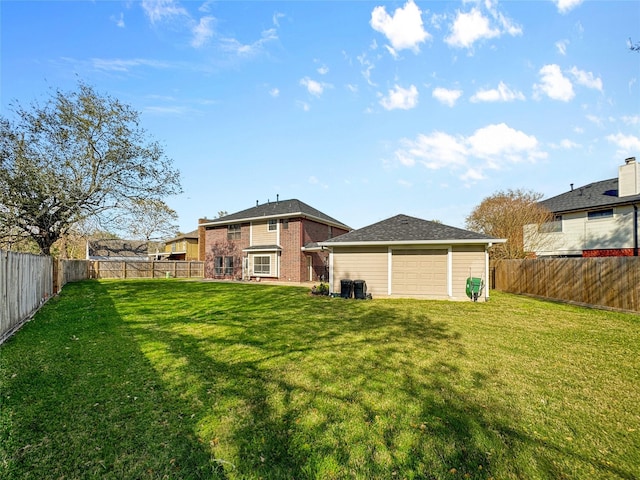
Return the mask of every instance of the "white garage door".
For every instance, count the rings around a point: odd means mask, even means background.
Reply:
[[[394,250],[392,258],[392,295],[415,295],[446,296],[448,291],[447,286],[447,249],[424,249],[422,250]]]

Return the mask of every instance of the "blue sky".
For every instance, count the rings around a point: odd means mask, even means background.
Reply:
[[[483,199],[499,190],[523,188],[552,197],[576,186],[616,176],[626,157],[640,155],[640,54],[628,50],[628,39],[640,41],[640,1],[541,0],[537,1],[237,1],[1,1],[1,114],[14,99],[24,105],[49,97],[51,88],[74,89],[79,79],[135,107],[142,115],[143,127],[162,144],[182,176],[183,194],[166,200],[178,213],[181,232],[194,230],[200,217],[214,218],[220,210],[235,212],[269,200],[298,198],[356,229],[400,213],[463,227],[465,218]]]

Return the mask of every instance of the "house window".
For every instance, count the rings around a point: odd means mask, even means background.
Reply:
[[[227,239],[230,240],[240,240],[241,238],[241,225],[239,224],[235,224],[233,225],[228,225],[227,230]]]
[[[232,256],[224,256],[226,257],[219,256],[214,257],[214,270],[216,275],[233,275],[233,270],[234,260]]]
[[[539,232],[544,233],[562,233],[562,215],[554,215],[553,220],[541,224],[539,228]]]
[[[269,220],[268,225],[268,231],[276,231],[277,229],[277,220],[275,219],[271,219],[273,220]]]
[[[283,229],[285,229],[285,230],[289,228],[289,220],[287,219],[283,219],[282,222]]]
[[[612,218],[613,216],[613,209],[606,209],[608,210],[604,210],[594,211],[588,212],[588,220],[594,220],[608,218]]]
[[[328,239],[333,238],[332,226],[328,226]]]
[[[270,275],[270,264],[271,256],[255,256],[254,259],[253,265],[254,274]]]
[[[226,256],[224,259],[224,274],[227,275],[231,275],[233,274],[234,266],[234,258],[231,256]]]

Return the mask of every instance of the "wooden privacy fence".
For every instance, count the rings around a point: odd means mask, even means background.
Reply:
[[[59,292],[66,283],[91,278],[187,278],[204,276],[204,262],[172,261],[130,261],[126,262],[75,260],[55,260],[51,257],[13,252],[0,250],[0,345],[24,324],[52,295]]]
[[[204,277],[204,262],[194,261],[89,261],[89,277],[105,279],[110,278],[119,278],[123,279],[138,278],[181,278]]]
[[[518,294],[525,294],[577,303],[640,312],[640,257],[598,257],[596,258],[568,258],[513,260],[500,260],[495,263],[495,289]]]
[[[12,252],[0,250],[0,344],[16,330],[43,304],[54,294],[53,277],[53,267],[54,261],[51,257]]]

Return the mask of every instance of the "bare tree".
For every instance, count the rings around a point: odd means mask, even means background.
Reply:
[[[176,223],[178,217],[177,213],[163,202],[156,199],[135,199],[131,204],[130,214],[123,218],[120,226],[122,230],[127,232],[135,239],[142,239],[147,241],[165,239],[169,237],[175,237],[178,233],[178,226]]]
[[[9,242],[13,238],[32,238],[42,254],[50,254],[52,245],[78,223],[90,218],[98,222],[104,230],[132,214],[131,205],[142,201],[156,201],[161,203],[166,196],[181,192],[179,175],[157,142],[149,139],[147,133],[139,124],[139,114],[127,105],[107,95],[100,95],[89,86],[81,82],[75,92],[57,90],[43,106],[34,102],[29,110],[16,104],[11,107],[15,121],[0,117],[0,237]]]
[[[525,251],[523,232],[524,226],[534,224],[540,225],[549,222],[552,218],[552,214],[539,203],[543,195],[539,193],[519,189],[515,190],[500,191],[484,199],[471,213],[466,219],[466,227],[471,230],[486,234],[498,238],[504,238],[508,241],[504,244],[499,244],[492,247],[492,257],[497,258],[525,258],[529,252]],[[535,239],[528,239],[528,246],[535,245]],[[543,237],[539,236],[541,242]]]

